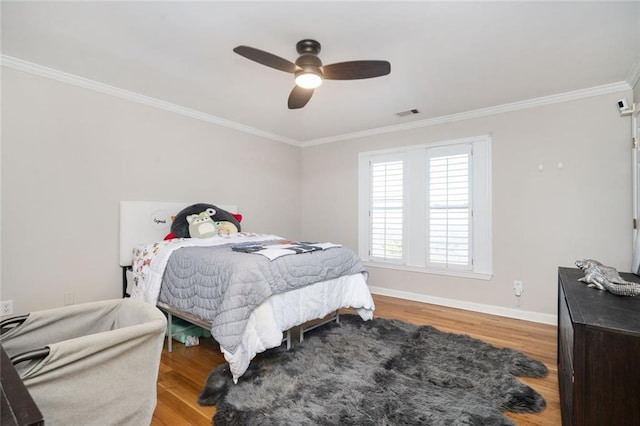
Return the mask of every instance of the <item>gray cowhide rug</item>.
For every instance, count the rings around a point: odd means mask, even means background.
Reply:
[[[198,400],[201,405],[218,405],[213,421],[215,426],[238,425],[513,425],[501,412],[539,412],[545,408],[545,400],[532,389],[518,381],[514,376],[544,377],[548,370],[543,364],[513,349],[500,349],[464,335],[444,333],[430,326],[416,326],[399,321],[378,318],[364,323],[358,316],[342,315],[339,323],[323,326],[309,333],[302,344],[296,345],[292,350],[274,349],[257,356],[237,384],[233,384],[227,365],[222,365],[211,372]]]

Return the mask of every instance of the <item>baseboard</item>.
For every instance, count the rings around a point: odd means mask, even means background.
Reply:
[[[386,296],[415,301],[437,305],[494,315],[553,325],[557,325],[557,316],[552,314],[546,314],[542,313],[482,304],[445,298],[431,296],[404,291],[372,286],[369,286],[371,293]]]

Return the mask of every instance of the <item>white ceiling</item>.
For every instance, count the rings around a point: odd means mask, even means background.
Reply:
[[[204,118],[294,144],[304,145],[381,128],[394,128],[471,111],[628,81],[637,78],[640,54],[640,2],[372,2],[368,1],[348,2],[170,2],[150,1],[128,2],[3,2],[1,11],[3,64],[18,60],[67,73],[168,103]],[[232,52],[236,45],[248,45],[294,61],[296,41],[310,37],[322,43],[320,57],[325,64],[360,59],[389,60],[392,74],[381,78],[349,81],[325,81],[304,109],[288,110],[287,97],[293,86],[293,76],[250,61]],[[416,108],[422,113],[402,118],[395,113]]]

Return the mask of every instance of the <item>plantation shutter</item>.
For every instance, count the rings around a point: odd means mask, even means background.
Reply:
[[[440,147],[428,150],[427,156],[428,166],[428,197],[427,222],[428,236],[427,263],[433,267],[452,267],[456,269],[471,269],[472,265],[471,249],[472,245],[471,236],[472,211],[471,206],[471,144]]]
[[[383,156],[372,159],[370,163],[370,234],[370,257],[393,262],[400,262],[403,258],[403,223],[404,193],[404,163],[403,156],[393,155],[395,156]]]

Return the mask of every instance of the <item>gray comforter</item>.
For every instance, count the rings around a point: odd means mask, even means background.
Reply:
[[[271,296],[318,282],[358,273],[365,273],[361,260],[352,250],[342,247],[336,247],[308,253],[283,256],[272,261],[259,254],[234,252],[229,245],[212,247],[187,247],[176,250],[169,259],[164,275],[158,300],[182,311],[187,312],[212,323],[212,335],[225,350],[234,353],[239,344],[251,312]]]

